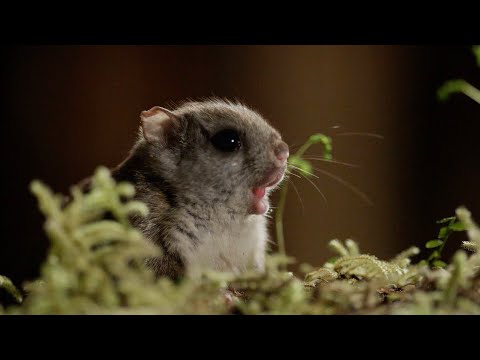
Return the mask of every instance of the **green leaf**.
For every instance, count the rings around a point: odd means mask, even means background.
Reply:
[[[445,238],[447,236],[448,232],[448,227],[442,227],[439,232],[438,237],[441,239]]]
[[[426,248],[430,249],[440,247],[443,243],[443,241],[436,239],[437,240],[432,240],[427,242],[425,246]]]
[[[320,143],[323,144],[324,148],[323,158],[327,160],[331,160],[332,158],[332,140],[330,137],[323,134],[318,133],[311,136],[310,137],[307,143],[314,144]]]
[[[317,133],[310,136],[309,141],[313,143],[317,143],[324,142],[328,139],[328,137],[322,134]]]
[[[431,255],[429,256],[428,261],[430,261],[434,259],[436,259],[440,257],[440,254],[438,250],[434,250],[436,251],[433,251]]]
[[[426,260],[422,260],[417,264],[420,266],[424,266],[428,265],[428,262]]]
[[[450,230],[455,231],[464,231],[466,230],[465,225],[461,222],[457,222],[455,223],[450,225],[449,228]]]
[[[454,215],[453,217],[449,217],[445,218],[442,219],[437,221],[436,223],[439,224],[448,223],[454,220],[456,220],[456,218]]]
[[[292,155],[289,159],[288,161],[289,165],[295,169],[299,170],[302,175],[309,176],[313,173],[313,168],[310,162],[299,157],[294,155]]]
[[[434,260],[432,263],[433,266],[436,267],[440,268],[444,268],[448,265],[446,263],[440,260]]]

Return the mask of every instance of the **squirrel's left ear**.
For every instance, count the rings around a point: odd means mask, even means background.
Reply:
[[[163,145],[167,143],[167,139],[170,132],[178,119],[171,111],[161,107],[156,106],[147,111],[142,111],[140,115],[143,134],[145,140],[149,143],[155,143]]]

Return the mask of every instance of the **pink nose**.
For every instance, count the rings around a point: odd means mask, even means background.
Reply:
[[[276,157],[282,164],[283,165],[285,163],[289,156],[289,148],[287,144],[285,142],[281,141],[276,147],[274,151]]]

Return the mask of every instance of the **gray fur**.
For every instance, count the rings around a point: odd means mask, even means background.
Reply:
[[[249,268],[263,269],[267,237],[265,216],[249,214],[249,199],[251,188],[257,185],[273,166],[275,156],[272,149],[282,140],[280,134],[274,129],[256,112],[241,104],[218,100],[187,102],[172,112],[177,118],[164,141],[148,143],[140,130],[138,140],[127,159],[114,170],[113,175],[118,181],[127,180],[135,185],[138,199],[146,202],[150,209],[150,215],[144,219],[134,219],[135,225],[139,227],[147,237],[163,249],[163,256],[148,261],[158,274],[176,277],[186,272],[195,265],[200,270],[207,268],[225,271],[241,272]],[[210,137],[224,128],[234,128],[242,135],[242,149],[233,153],[221,153],[210,142]],[[207,246],[208,241],[217,241],[217,245]],[[242,248],[242,240],[249,244]],[[231,245],[222,246],[222,240]],[[197,257],[205,260],[196,261]]]

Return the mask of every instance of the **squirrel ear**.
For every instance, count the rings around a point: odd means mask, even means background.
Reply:
[[[177,118],[172,112],[164,108],[156,106],[147,111],[142,111],[140,115],[141,121],[141,125],[143,133],[145,140],[150,143],[159,143],[157,142],[165,143],[169,132],[172,128]]]

